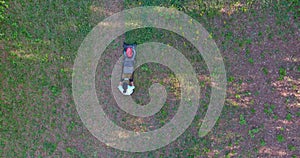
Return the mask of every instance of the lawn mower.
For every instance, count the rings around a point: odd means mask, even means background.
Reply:
[[[129,94],[127,92],[126,94],[127,87],[128,85],[132,87],[130,88],[134,88],[133,81],[134,66],[136,54],[136,44],[128,44],[124,43],[123,46],[123,56],[124,54],[123,66],[121,78],[122,86],[124,87],[119,87],[120,91],[125,95]],[[129,92],[130,94],[132,93],[130,92]],[[124,90],[123,92],[121,91]]]

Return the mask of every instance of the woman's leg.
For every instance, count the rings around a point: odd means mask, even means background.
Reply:
[[[133,82],[134,76],[134,70],[133,72],[130,79],[128,80],[131,82]]]

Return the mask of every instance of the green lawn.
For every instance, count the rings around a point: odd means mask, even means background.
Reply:
[[[253,157],[274,156],[295,157],[300,154],[299,128],[296,123],[300,120],[299,90],[300,86],[299,75],[299,2],[295,0],[277,1],[266,0],[259,2],[248,0],[223,1],[219,0],[178,0],[148,1],[144,0],[115,2],[86,0],[82,1],[67,1],[63,0],[41,1],[19,0],[15,1],[0,1],[0,22],[1,28],[0,37],[1,63],[0,67],[1,91],[0,103],[1,107],[1,153],[2,157],[158,157]],[[205,62],[195,48],[182,37],[162,29],[150,28],[133,30],[125,34],[125,41],[141,43],[153,41],[169,44],[183,53],[192,64],[199,77],[199,83],[202,88],[201,105],[197,116],[188,130],[171,145],[154,151],[143,153],[132,153],[120,151],[109,147],[97,140],[87,129],[81,121],[72,98],[72,69],[77,50],[85,37],[97,23],[115,12],[139,6],[158,6],[173,7],[184,12],[200,22],[212,36],[216,42],[224,59],[228,78],[228,92],[225,105],[222,114],[213,130],[203,138],[197,137],[197,132],[208,105],[210,94],[210,85],[209,74]],[[150,120],[135,124],[135,118],[108,107],[105,111],[123,127],[134,130],[139,126],[146,130],[148,126],[161,127],[171,119],[168,115],[175,115],[179,99],[175,96],[180,93],[176,85],[177,80],[169,69],[158,64],[149,63],[138,68],[135,73],[136,91],[133,97],[136,102],[145,104],[150,100],[146,90],[155,82],[164,84],[169,93],[170,99],[158,114]],[[121,44],[123,37],[118,37],[105,51],[105,60],[109,65],[116,61],[109,53],[120,52],[121,56]],[[98,67],[99,76],[105,76],[96,82],[104,82],[109,78],[111,67],[104,68],[101,73]],[[261,82],[265,82],[267,86],[257,90],[252,86]],[[108,94],[107,89],[97,95]],[[270,137],[268,130],[273,132]],[[114,103],[111,97],[108,101]]]

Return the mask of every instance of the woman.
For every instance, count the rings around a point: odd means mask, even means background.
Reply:
[[[120,82],[118,88],[123,95],[131,95],[133,92],[135,87],[133,83],[133,80],[131,79],[130,78],[129,83],[128,85],[128,80],[124,80],[123,82]]]

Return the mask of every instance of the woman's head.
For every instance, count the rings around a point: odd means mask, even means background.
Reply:
[[[123,86],[122,84],[123,89],[123,93],[126,93],[128,87],[128,83],[127,82],[123,82]]]

